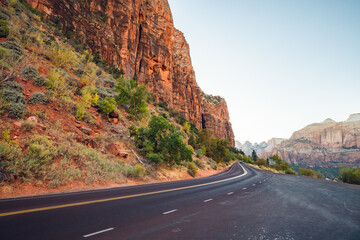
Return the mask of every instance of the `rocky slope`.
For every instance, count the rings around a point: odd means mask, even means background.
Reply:
[[[277,154],[288,162],[299,165],[306,165],[312,167],[336,167],[344,164],[350,166],[360,166],[360,114],[352,114],[345,122],[336,122],[330,118],[320,123],[316,123],[309,125],[302,129],[293,133],[292,137],[288,140],[275,147],[272,151],[264,154],[263,157],[266,157],[270,155]]]
[[[98,52],[102,59],[118,68],[123,69],[127,78],[136,78],[139,83],[145,84],[152,93],[157,101],[166,102],[168,106],[178,112],[186,119],[193,123],[200,129],[204,128],[209,129],[218,137],[228,138],[234,146],[234,137],[225,100],[221,99],[216,103],[203,101],[202,91],[197,84],[189,53],[189,47],[182,33],[174,27],[171,11],[167,0],[104,0],[75,1],[63,0],[26,0],[31,6],[45,12],[48,17],[62,22],[67,31],[77,33],[77,38],[87,45],[94,53]]]
[[[250,157],[254,149],[258,156],[262,156],[263,154],[271,152],[273,148],[280,144],[282,142],[288,139],[278,138],[272,138],[266,142],[264,141],[258,144],[259,143],[256,143],[252,144],[251,142],[247,141],[243,144],[242,144],[238,141],[237,140],[235,144],[236,148],[241,149],[246,155],[250,155]]]

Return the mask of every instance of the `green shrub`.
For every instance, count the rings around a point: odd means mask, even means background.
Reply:
[[[100,106],[101,112],[102,112],[107,116],[112,112],[116,110],[116,102],[114,98],[106,97],[102,102],[101,100]]]
[[[76,54],[70,46],[66,45],[64,45],[64,47],[55,46],[57,45],[53,44],[52,45],[49,49],[48,56],[51,58],[54,65],[60,68],[63,68],[68,70],[75,67],[79,64],[80,60],[77,56]]]
[[[340,169],[340,173],[339,180],[345,183],[358,184],[360,184],[360,168],[356,168],[356,167],[351,168],[341,167]]]
[[[0,142],[0,160],[1,158],[0,165],[0,169],[4,169],[11,174],[15,174],[15,176],[18,172],[18,170],[16,167],[16,162],[22,157],[22,153],[21,148],[16,145],[5,142]]]
[[[10,118],[19,119],[23,118],[25,116],[27,109],[27,105],[26,105],[22,103],[11,103],[10,106],[9,112],[9,116]]]
[[[203,169],[205,169],[205,166],[202,161],[201,161],[197,159],[195,159],[194,162],[198,168]]]
[[[136,80],[132,79],[130,80],[126,80],[123,78],[119,78],[118,83],[115,88],[119,94],[116,98],[117,103],[121,106],[125,106],[131,118],[141,118],[147,115],[148,112],[147,103],[146,101],[149,95],[145,85],[139,85],[138,87]]]
[[[33,129],[36,124],[35,122],[28,121],[24,121],[21,126],[22,130],[25,131],[31,131]]]
[[[48,102],[48,100],[44,93],[40,92],[36,92],[32,94],[29,99],[29,103],[32,104],[47,104]]]
[[[147,128],[140,128],[136,130],[131,128],[131,133],[135,138],[135,144],[139,149],[141,153],[145,155],[154,162],[159,163],[164,161],[170,164],[180,164],[184,161],[188,162],[192,161],[192,156],[193,152],[192,149],[188,148],[184,141],[182,133],[177,131],[176,127],[173,125],[166,119],[161,116],[153,115],[150,120]]]
[[[145,175],[146,171],[146,170],[143,165],[139,164],[136,164],[133,175],[133,177],[143,177]]]
[[[9,103],[18,103],[25,104],[26,102],[26,100],[23,94],[22,93],[12,89],[3,89],[3,91],[1,93],[2,98]]]
[[[217,164],[214,160],[210,159],[208,162],[208,163],[212,169],[216,170],[217,168]]]
[[[34,79],[32,83],[34,86],[39,86],[37,87],[43,86],[47,86],[46,78],[43,76],[40,75],[38,76]]]
[[[291,174],[296,175],[296,173],[294,169],[290,168],[289,168],[285,170],[285,174]]]
[[[198,171],[198,169],[195,164],[194,162],[189,162],[188,165],[188,173],[193,177],[195,177]]]
[[[201,149],[198,149],[196,152],[196,157],[201,158],[203,155],[203,153]]]
[[[268,165],[267,161],[261,158],[257,158],[257,160],[255,162],[256,165],[261,166],[268,166]]]
[[[153,162],[157,164],[159,164],[163,162],[164,162],[164,156],[162,154],[150,153],[146,155],[146,158]]]
[[[15,81],[7,81],[0,86],[4,89],[11,89],[19,92],[23,91],[23,87]]]
[[[319,172],[321,171],[315,171],[311,169],[301,168],[299,168],[299,174],[303,176],[307,176],[315,178],[321,178],[324,176]]]
[[[29,66],[27,66],[23,68],[21,72],[21,76],[27,79],[35,79],[38,75],[38,70],[33,67]]]
[[[10,19],[11,15],[11,13],[10,13],[4,8],[0,8],[0,19],[2,20],[6,20],[6,21]]]
[[[13,54],[14,59],[17,59],[24,54],[25,54],[24,50],[21,45],[13,41],[8,41],[6,42],[1,42],[0,45],[2,47],[11,50]]]
[[[106,98],[106,97],[113,98],[114,98],[115,95],[113,90],[109,88],[101,86],[96,86],[96,90],[98,97],[99,95],[100,100],[102,100]]]
[[[3,20],[0,20],[0,37],[3,38],[7,37],[9,34],[9,29],[7,21]]]

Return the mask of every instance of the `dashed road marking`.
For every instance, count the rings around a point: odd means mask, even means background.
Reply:
[[[208,199],[206,200],[202,201],[204,202],[208,202],[214,200],[212,199]]]
[[[110,228],[106,229],[92,233],[85,235],[82,236],[85,238],[89,237],[99,234],[113,230],[115,229],[113,228]]]
[[[256,186],[256,184],[251,185],[254,186]]]
[[[234,192],[231,192],[227,193],[227,195],[232,195],[233,193]]]
[[[165,215],[178,211],[178,209],[174,209],[163,213],[161,214]]]
[[[243,188],[242,189],[242,190],[246,190],[248,188],[245,187]]]

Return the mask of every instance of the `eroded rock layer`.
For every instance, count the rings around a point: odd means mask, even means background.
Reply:
[[[344,164],[350,166],[360,166],[360,114],[352,114],[346,121],[340,122],[336,122],[330,118],[320,123],[316,123],[309,125],[302,129],[293,133],[291,138],[274,147],[271,152],[266,153],[261,157],[267,157],[274,154],[277,154],[287,161],[295,164],[311,166],[328,167],[337,167]]]
[[[234,135],[229,120],[229,116],[226,103],[223,99],[218,105],[203,103],[201,95],[202,91],[197,84],[189,52],[189,47],[182,33],[174,27],[171,11],[167,0],[89,0],[85,1],[75,0],[27,0],[32,6],[46,13],[48,17],[61,22],[68,31],[76,33],[81,39],[94,53],[99,52],[101,58],[121,69],[123,69],[126,77],[131,78],[136,77],[139,83],[145,84],[158,101],[167,103],[169,107],[180,113],[188,120],[196,125],[199,129],[208,128],[218,137],[227,138],[234,144]]]

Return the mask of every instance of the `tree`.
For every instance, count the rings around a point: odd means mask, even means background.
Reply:
[[[192,149],[188,148],[184,140],[182,133],[176,130],[176,127],[173,125],[166,119],[162,116],[153,115],[150,120],[147,128],[140,128],[135,130],[133,125],[130,129],[132,134],[135,138],[135,142],[137,146],[144,155],[150,160],[156,163],[166,162],[170,164],[180,164],[184,161],[192,161],[192,156],[193,152]]]
[[[224,161],[226,157],[228,148],[230,145],[230,143],[228,139],[224,140],[217,138],[212,138],[210,149],[211,149],[211,153],[210,157],[218,163],[221,161]]]
[[[256,165],[261,166],[268,166],[267,161],[266,160],[262,158],[258,158],[255,162]]]
[[[118,83],[115,87],[116,91],[120,94],[115,98],[119,105],[127,107],[131,117],[138,118],[145,116],[148,112],[146,100],[148,98],[149,94],[147,90],[145,85],[140,85],[138,86],[136,81],[132,79],[130,80],[126,80],[121,77],[118,79]]]
[[[275,164],[280,165],[282,161],[282,159],[276,154],[277,155],[270,156],[269,159],[273,160]]]
[[[193,134],[189,137],[188,144],[194,148],[196,147],[197,140],[196,139],[194,135]]]
[[[258,157],[255,150],[252,151],[252,156],[250,157],[254,160],[252,161],[256,161],[258,158]]]

